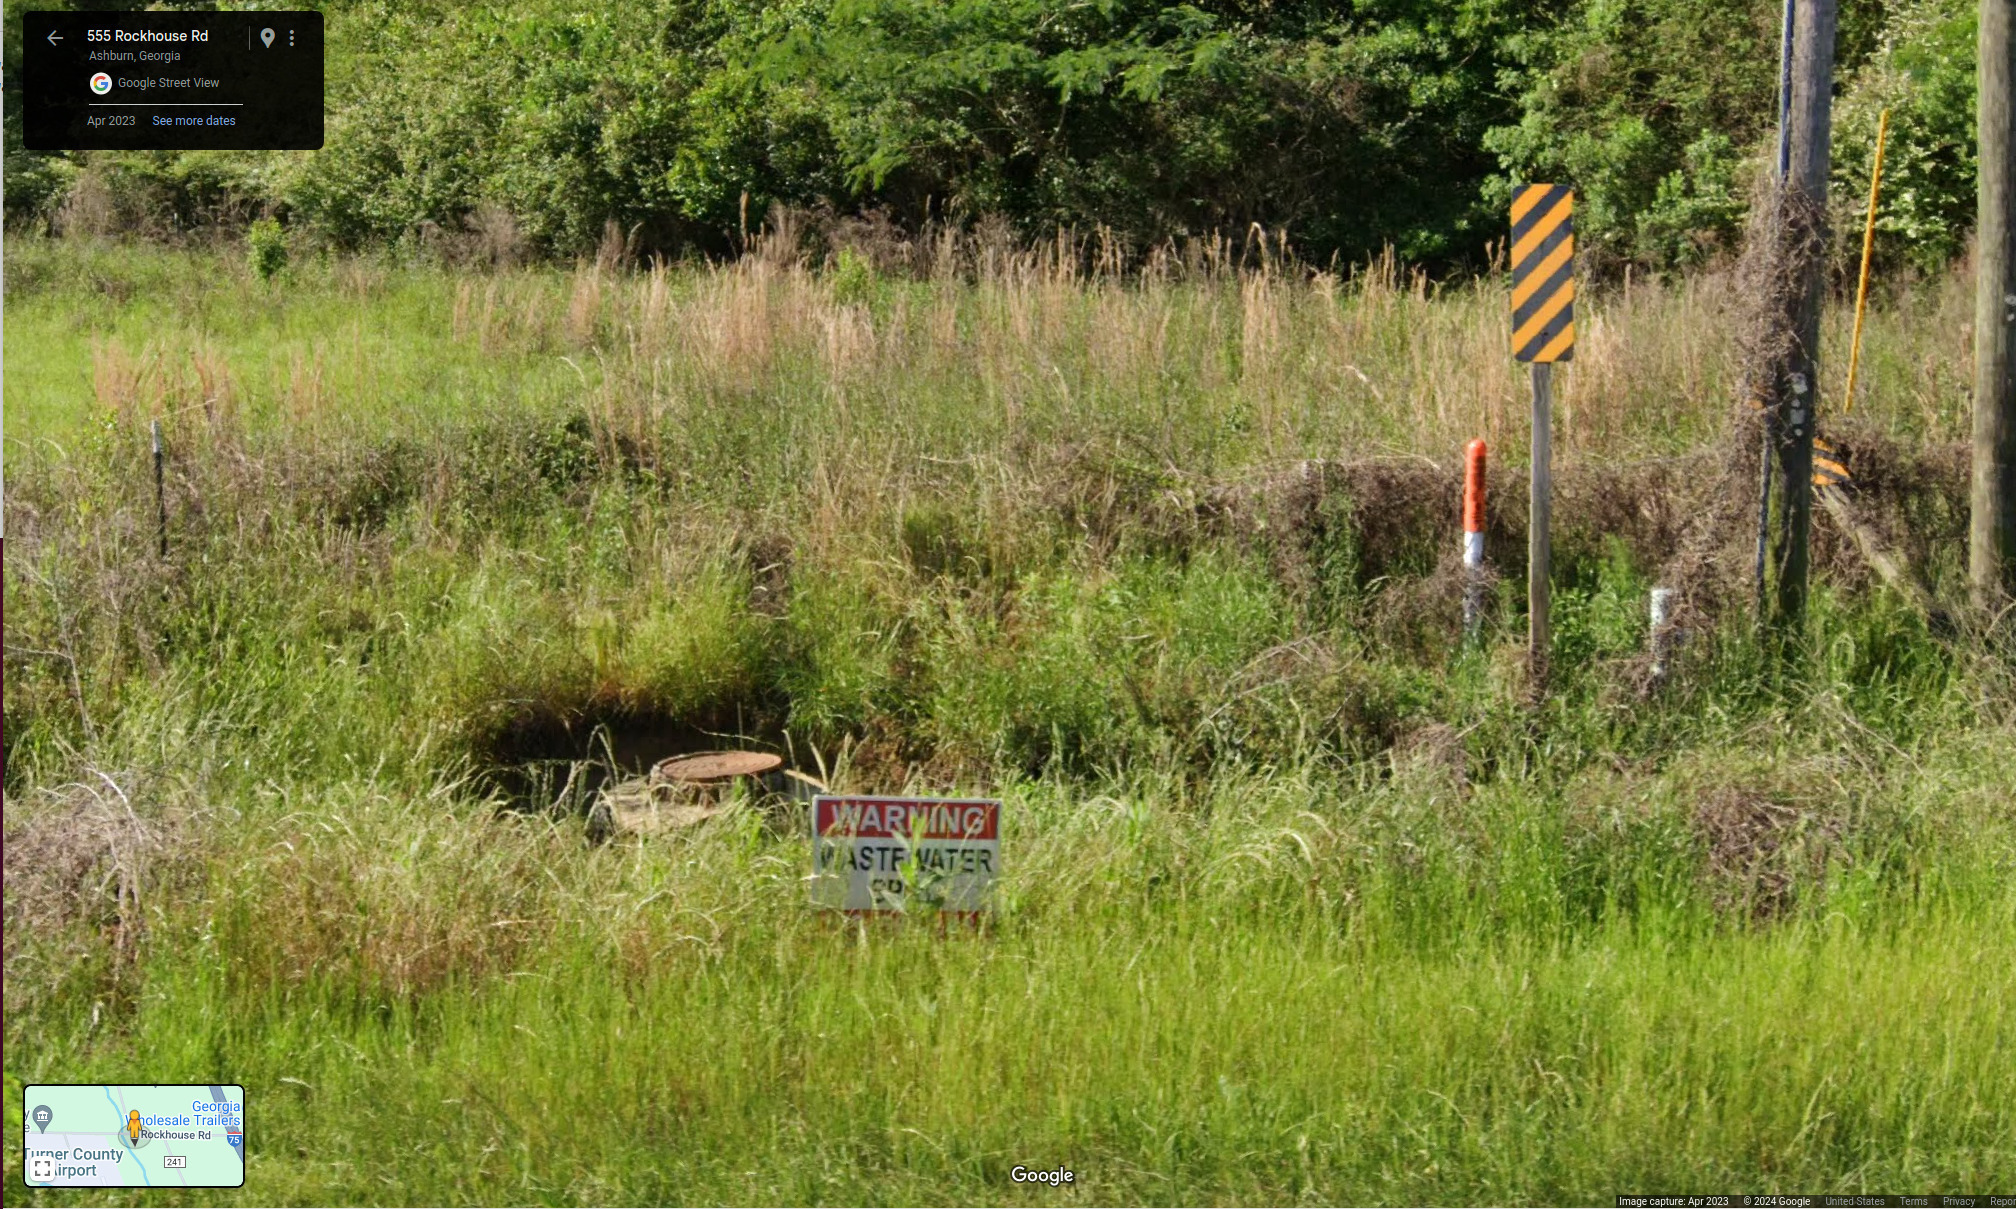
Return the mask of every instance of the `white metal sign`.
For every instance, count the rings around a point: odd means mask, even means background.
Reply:
[[[813,803],[814,904],[856,912],[914,910],[924,908],[972,914],[990,908],[993,883],[999,871],[999,800],[971,799],[834,796],[818,796]]]

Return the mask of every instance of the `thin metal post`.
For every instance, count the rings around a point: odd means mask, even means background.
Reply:
[[[1761,456],[1760,485],[1754,572],[1757,616],[1760,625],[1767,619],[1767,588],[1766,571],[1775,433],[1772,410],[1767,410],[1763,418],[1760,443]]]
[[[1529,676],[1536,696],[1545,691],[1549,669],[1551,590],[1551,362],[1532,363],[1532,461],[1530,474],[1528,587],[1529,591]]]
[[[164,457],[159,419],[151,424],[153,466],[156,491],[159,556],[164,559],[168,557],[168,540],[167,519],[165,506]]]
[[[1779,137],[1777,167],[1777,181],[1782,186],[1789,172],[1791,146],[1790,121],[1796,0],[1784,0],[1781,39],[1781,67],[1779,83]]]

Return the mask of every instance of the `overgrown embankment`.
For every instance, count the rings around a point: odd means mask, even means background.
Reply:
[[[933,281],[818,275],[781,256],[712,269],[463,275],[369,260],[300,265],[271,286],[203,256],[30,243],[8,249],[7,954],[8,1080],[242,1077],[273,1141],[248,1139],[264,1173],[246,1199],[384,1199],[379,1172],[410,1200],[1017,1199],[1007,1164],[1073,1164],[1096,1199],[1586,1200],[1623,1186],[1988,1187],[2012,1173],[2007,949],[2016,928],[2011,665],[1992,634],[1935,634],[1826,533],[1813,618],[1789,661],[1750,641],[1742,537],[1697,529],[1736,499],[1722,472],[1734,350],[1713,281],[1589,298],[1585,355],[1563,376],[1555,690],[1536,710],[1521,676],[1522,396],[1503,352],[1504,294],[1489,282],[1439,292],[1386,265],[1348,279],[1168,266],[1140,280],[1086,279],[1061,255],[958,261]],[[1009,802],[1002,912],[977,936],[844,929],[804,910],[801,833],[747,813],[668,838],[588,845],[578,816],[545,808],[570,762],[734,741],[780,746],[850,790],[1000,792]],[[1859,498],[1943,593],[1953,581],[1960,354],[1940,316],[1965,312],[1964,291],[1935,283],[1876,312],[1857,427],[1831,426],[1864,483]],[[1482,642],[1460,651],[1449,575],[1461,441],[1491,438],[1494,593]],[[1645,591],[1680,554],[1700,576],[1678,675],[1655,692],[1643,676]],[[166,432],[170,555],[157,557],[147,422]]]

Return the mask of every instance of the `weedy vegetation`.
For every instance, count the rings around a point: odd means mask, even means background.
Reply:
[[[803,230],[783,215],[730,262],[635,264],[620,240],[575,267],[452,268],[391,256],[11,239],[6,258],[5,1106],[10,1130],[32,1081],[240,1081],[249,1092],[244,1202],[1155,1201],[1588,1202],[1630,1191],[1975,1192],[2016,1184],[2016,685],[2006,621],[1922,617],[1821,520],[1813,614],[1787,650],[1763,650],[1748,619],[1746,482],[1729,471],[1741,426],[1731,277],[1719,270],[1591,292],[1559,397],[1555,682],[1537,704],[1523,678],[1525,383],[1506,353],[1503,278],[1439,285],[1390,258],[1317,272],[1270,235],[1164,246],[1144,260],[1095,235],[1026,246],[985,228],[903,243]],[[977,929],[830,918],[807,908],[804,819],[747,809],[668,836],[585,839],[583,785],[669,750],[769,746],[849,791],[998,793],[1008,804],[999,910]],[[1871,316],[1856,407],[1823,423],[1858,468],[1858,503],[1944,598],[1958,599],[1970,288],[1957,274],[1899,286]],[[1461,447],[1491,441],[1492,605],[1481,642],[1460,647],[1454,574]],[[1647,676],[1645,591],[1679,576],[1687,635],[1667,683]],[[166,434],[169,556],[158,557],[148,426]],[[1068,1192],[1009,1182],[1014,1165],[1074,1170]],[[9,1202],[42,1198],[7,1151]]]

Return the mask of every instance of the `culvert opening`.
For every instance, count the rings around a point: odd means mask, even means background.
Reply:
[[[698,716],[673,716],[658,712],[546,712],[514,722],[481,747],[478,754],[479,777],[484,787],[500,795],[511,809],[524,812],[582,812],[604,789],[617,782],[648,774],[654,766],[672,758],[728,749],[773,753],[790,763],[791,746],[781,724],[767,715],[728,711]]]

